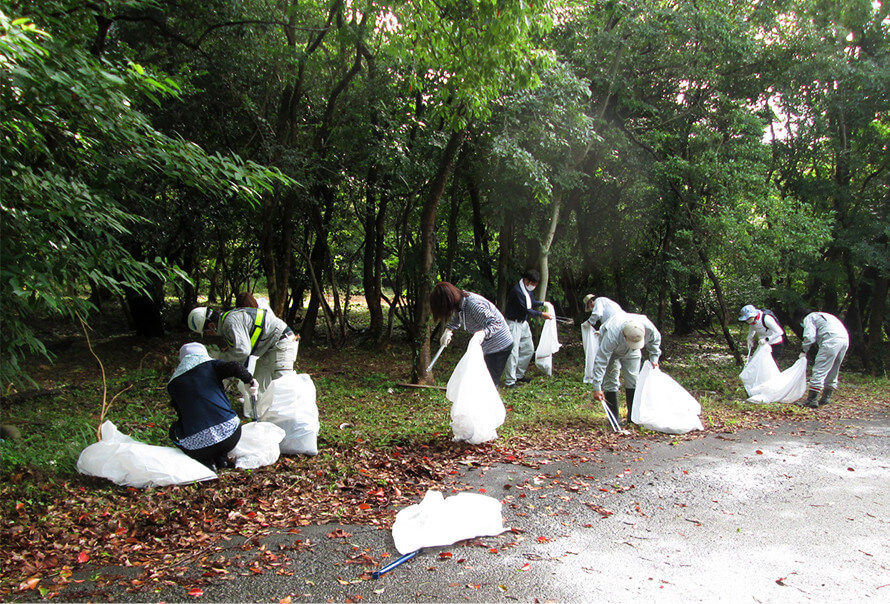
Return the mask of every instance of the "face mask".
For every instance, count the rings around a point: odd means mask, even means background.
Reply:
[[[533,292],[535,290],[536,286],[537,285],[527,285],[526,287],[529,292]]]

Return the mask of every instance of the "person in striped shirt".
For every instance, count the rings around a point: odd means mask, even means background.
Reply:
[[[482,343],[482,348],[486,365],[495,385],[499,384],[505,366],[513,347],[513,337],[504,317],[494,304],[480,295],[462,290],[447,282],[440,282],[433,289],[429,297],[431,311],[435,321],[449,320],[440,339],[440,346],[447,346],[451,341],[454,330],[461,328],[471,333],[481,331],[485,334]]]

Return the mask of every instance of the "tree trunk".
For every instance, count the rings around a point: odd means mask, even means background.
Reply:
[[[559,185],[555,186],[551,200],[551,209],[549,227],[546,235],[541,245],[540,258],[540,269],[541,277],[539,299],[546,300],[549,280],[549,256],[559,221],[562,204],[563,190]]]
[[[429,296],[432,287],[431,280],[435,258],[435,229],[437,208],[446,186],[454,160],[463,138],[463,132],[453,132],[444,150],[437,169],[422,207],[420,227],[421,234],[420,241],[421,264],[419,281],[415,303],[414,327],[412,337],[415,361],[412,379],[414,383],[431,383],[426,369],[430,360],[430,330],[429,317],[430,313]]]

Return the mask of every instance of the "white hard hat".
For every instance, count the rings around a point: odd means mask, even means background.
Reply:
[[[632,350],[641,349],[644,345],[645,328],[643,326],[639,321],[634,320],[630,320],[623,326],[623,334],[628,347]]]
[[[207,317],[210,313],[210,309],[206,307],[196,307],[188,314],[187,322],[189,329],[197,333],[202,334]]]
[[[759,311],[754,306],[749,304],[742,307],[740,317],[739,315],[738,321],[746,321],[751,318],[756,317]]]

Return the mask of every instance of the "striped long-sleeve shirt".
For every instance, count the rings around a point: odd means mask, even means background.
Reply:
[[[482,330],[486,333],[482,345],[483,353],[489,354],[501,351],[513,345],[513,338],[504,317],[494,304],[478,294],[470,293],[468,297],[462,299],[460,308],[449,320],[447,327],[452,330],[462,328],[471,333]]]

